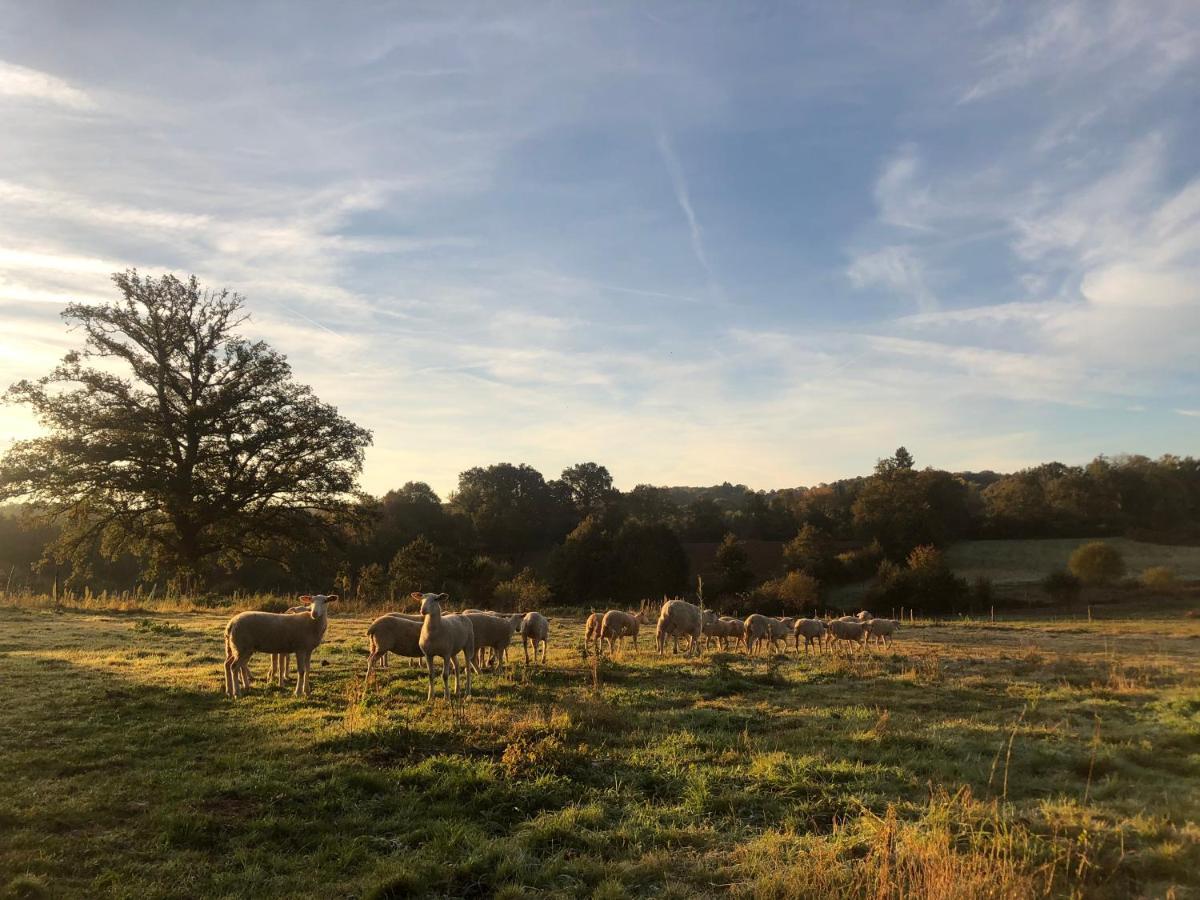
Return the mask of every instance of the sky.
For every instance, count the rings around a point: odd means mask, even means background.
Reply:
[[[1200,453],[1200,3],[739,3],[108,3],[0,0],[0,387],[44,374],[80,339],[58,317],[66,302],[113,299],[112,271],[172,272],[243,293],[252,318],[246,329],[288,355],[298,379],[374,434],[362,484],[375,494],[417,479],[447,496],[463,469],[502,461],[531,463],[549,477],[582,460],[606,464],[618,485],[743,483],[764,490],[863,474],[901,443],[925,466],[1006,471],[1054,459],[1080,464],[1101,453]],[[25,409],[0,405],[0,447],[38,431]]]

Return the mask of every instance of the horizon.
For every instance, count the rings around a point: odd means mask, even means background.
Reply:
[[[78,340],[58,318],[65,303],[116,300],[111,272],[196,274],[204,285],[243,293],[252,319],[244,330],[288,355],[298,380],[373,434],[361,486],[373,495],[420,480],[448,499],[462,470],[503,460],[530,464],[548,477],[589,459],[609,467],[617,487],[739,484],[767,492],[857,477],[902,444],[924,469],[1009,472],[1054,460],[1079,466],[1098,456],[1193,454],[1200,434],[1200,121],[1193,112],[1200,67],[1200,8],[1194,4],[1078,3],[1034,5],[946,4],[925,10],[707,9],[684,3],[597,7],[421,7],[346,12],[295,4],[282,19],[266,7],[219,3],[197,8],[0,3],[0,113],[10,125],[0,136],[0,384],[45,375]],[[0,405],[0,450],[37,429],[24,409]]]

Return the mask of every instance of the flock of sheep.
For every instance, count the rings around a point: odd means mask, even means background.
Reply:
[[[389,654],[425,661],[429,679],[428,701],[435,696],[435,660],[440,658],[443,695],[450,700],[449,674],[454,671],[454,697],[460,696],[460,671],[465,672],[465,695],[471,694],[471,674],[489,665],[502,672],[513,637],[521,636],[527,666],[533,649],[533,663],[545,664],[550,622],[539,612],[504,614],[471,608],[455,614],[441,611],[448,594],[414,593],[410,596],[421,605],[419,615],[391,613],[379,617],[368,627],[367,685],[377,668],[387,668]],[[698,655],[715,641],[724,650],[741,647],[752,656],[768,644],[773,652],[793,637],[797,652],[803,637],[806,652],[823,651],[829,645],[867,645],[871,639],[888,644],[899,627],[897,620],[876,618],[866,611],[836,619],[773,617],[753,614],[743,619],[719,615],[679,598],[665,601],[658,612],[655,637],[657,653],[663,654],[669,639],[676,654],[682,637],[685,655]],[[328,605],[338,600],[337,595],[304,595],[301,604],[283,613],[251,611],[235,615],[225,627],[225,693],[236,698],[253,682],[247,662],[256,651],[272,655],[271,677],[282,687],[294,654],[297,671],[296,696],[308,695],[311,655],[324,637],[328,621]],[[617,610],[590,614],[585,625],[585,646],[601,656],[606,642],[611,653],[628,637],[636,650],[640,626],[649,622],[650,611],[645,602],[637,612]]]

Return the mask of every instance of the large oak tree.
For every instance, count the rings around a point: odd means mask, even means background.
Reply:
[[[194,581],[248,558],[280,559],[301,548],[314,547],[336,519],[347,513],[371,436],[294,380],[287,360],[263,342],[241,338],[236,330],[248,318],[239,294],[203,290],[195,278],[145,277],[132,270],[112,276],[122,299],[102,305],[70,304],[62,315],[81,329],[85,344],[42,379],[13,384],[5,399],[31,407],[45,430],[44,436],[15,443],[0,461],[0,500],[25,496],[63,528],[52,552],[59,560],[81,562],[97,551],[108,558],[131,552],[156,571]]]

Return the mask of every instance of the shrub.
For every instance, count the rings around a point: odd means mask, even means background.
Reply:
[[[1085,585],[1100,585],[1109,584],[1121,578],[1125,571],[1124,561],[1119,551],[1111,545],[1101,541],[1095,541],[1081,546],[1071,555],[1068,565],[1069,570]]]
[[[1141,585],[1146,588],[1158,591],[1170,591],[1176,586],[1176,577],[1173,569],[1165,566],[1155,566],[1144,569],[1139,578]]]
[[[497,609],[518,612],[536,610],[545,606],[551,599],[551,588],[537,577],[530,568],[525,568],[514,578],[497,585],[494,596]]]
[[[1083,584],[1078,577],[1071,573],[1063,570],[1057,570],[1049,574],[1042,580],[1041,585],[1046,594],[1050,596],[1055,602],[1070,602],[1078,598]]]
[[[887,560],[880,562],[875,582],[868,591],[866,597],[867,603],[881,610],[906,608],[916,608],[931,613],[956,611],[964,606],[970,595],[970,589],[965,579],[954,574],[946,564],[941,553],[932,547],[918,547],[909,555],[909,567],[902,567]]]
[[[819,598],[819,582],[811,575],[802,571],[792,571],[779,578],[765,582],[756,592],[755,600],[761,601],[758,605],[771,607],[771,611],[783,615],[799,615],[807,608],[814,608]]]
[[[877,541],[868,546],[839,554],[835,557],[840,566],[842,576],[849,580],[861,580],[870,577],[875,574],[883,558],[883,550]]]

